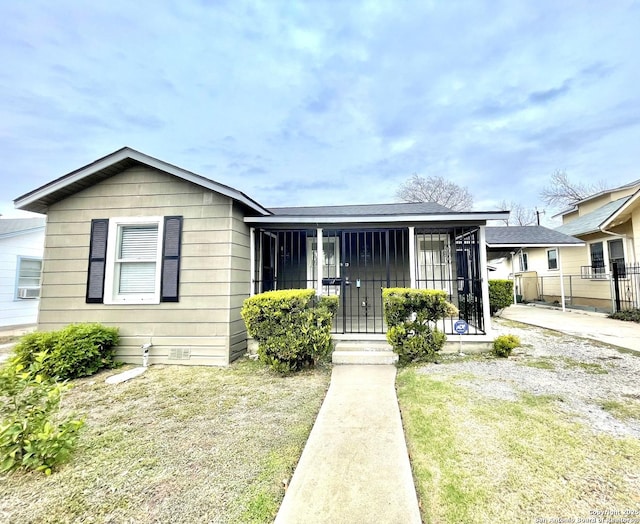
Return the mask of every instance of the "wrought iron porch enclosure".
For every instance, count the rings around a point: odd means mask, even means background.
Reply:
[[[469,334],[485,334],[481,281],[481,271],[478,226],[462,227],[416,227],[310,229],[258,228],[253,229],[254,259],[252,281],[253,292],[258,293],[278,289],[313,288],[323,295],[340,295],[340,306],[334,322],[333,331],[337,333],[377,334],[387,332],[383,314],[382,289],[392,287],[445,290],[449,300],[459,308],[461,317],[469,323]],[[444,319],[438,327],[446,333],[454,333],[453,326],[458,317]]]

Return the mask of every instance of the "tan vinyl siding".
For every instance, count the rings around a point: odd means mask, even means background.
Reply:
[[[249,293],[249,237],[240,209],[235,209],[231,199],[152,169],[140,167],[130,169],[51,206],[48,213],[48,225],[43,272],[43,295],[40,306],[39,329],[44,330],[57,329],[69,323],[95,321],[119,327],[122,339],[118,354],[122,360],[140,363],[141,345],[152,340],[150,359],[152,363],[203,364],[226,365],[246,349],[246,337],[237,306]],[[127,305],[86,304],[85,300],[91,220],[99,218],[160,216],[177,215],[184,217],[183,223],[179,303]],[[190,349],[190,360],[169,360],[171,348]]]
[[[243,215],[238,207],[233,206],[230,228],[232,246],[231,251],[233,255],[232,264],[230,271],[231,279],[229,308],[230,344],[229,351],[232,360],[244,354],[247,349],[247,338],[246,329],[240,314],[243,301],[250,294],[250,259],[251,255],[250,248],[250,231],[243,219]]]

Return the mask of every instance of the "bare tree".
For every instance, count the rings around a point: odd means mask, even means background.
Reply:
[[[595,183],[582,183],[569,180],[567,173],[563,171],[557,170],[551,176],[550,183],[541,190],[540,196],[545,203],[551,206],[558,207],[569,207],[574,205],[591,195],[607,189],[607,183],[604,181],[599,181]]]
[[[508,219],[501,220],[508,226],[513,225],[519,226],[536,225],[537,221],[536,211],[526,207],[516,202],[503,200],[500,204],[500,209],[510,211],[510,215]]]
[[[402,184],[396,193],[396,197],[400,200],[406,202],[435,202],[453,210],[470,210],[473,205],[473,196],[467,188],[458,185],[439,176],[430,176],[425,178],[414,173],[409,179]]]

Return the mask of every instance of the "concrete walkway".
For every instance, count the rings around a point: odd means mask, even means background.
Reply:
[[[562,332],[580,337],[603,342],[623,348],[632,350],[640,353],[640,323],[623,321],[607,318],[607,314],[568,309],[564,312],[560,309],[518,304],[507,308],[499,315],[503,318]]]
[[[330,387],[285,496],[275,522],[279,524],[311,523],[389,523],[408,524],[421,522],[416,494],[395,391],[396,368],[392,365],[342,365],[333,367]]]

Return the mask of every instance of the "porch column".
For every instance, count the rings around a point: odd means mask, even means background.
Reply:
[[[251,227],[250,230],[250,296],[255,296],[255,271],[256,267],[255,252],[255,228]]]
[[[316,285],[317,295],[321,295],[322,293],[323,262],[324,261],[323,244],[323,229],[318,227],[317,232],[317,281]]]
[[[517,300],[516,295],[517,295],[516,288],[515,264],[515,258],[514,258],[516,253],[513,250],[511,254],[512,278],[513,276],[513,304],[517,304]],[[488,275],[488,270],[487,272],[487,277]]]
[[[560,280],[561,301],[562,307],[562,311],[566,312],[565,301],[564,277],[560,256],[560,250],[559,246],[555,247],[557,255],[557,262],[559,270]]]
[[[479,244],[479,255],[481,267],[480,276],[481,274],[481,285],[483,309],[483,321],[485,328],[485,332],[488,336],[492,336],[491,319],[488,279],[487,261],[486,242],[486,237],[485,226],[480,226],[479,231],[479,236],[478,240]]]
[[[416,283],[415,244],[415,226],[408,226],[409,234],[409,245],[410,283],[410,287],[415,290],[416,287]]]

